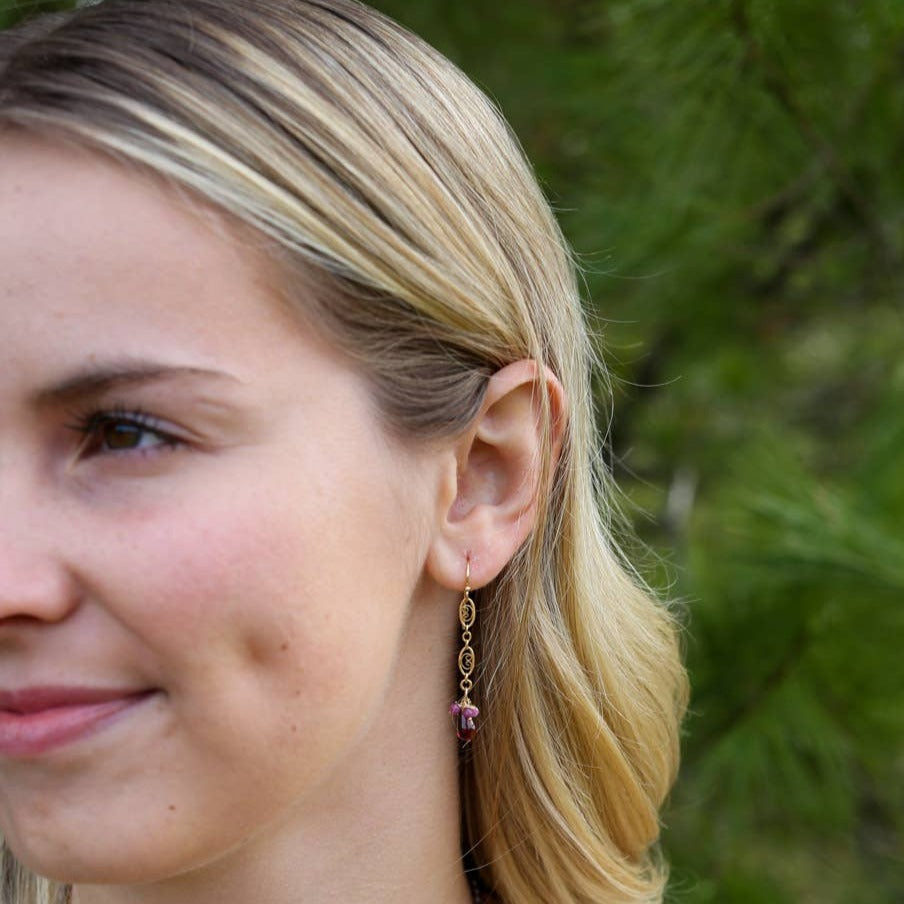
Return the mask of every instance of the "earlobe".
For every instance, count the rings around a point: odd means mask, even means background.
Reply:
[[[521,360],[501,369],[490,380],[481,411],[456,448],[458,467],[453,501],[444,514],[444,521],[433,542],[427,564],[435,579],[444,586],[460,589],[466,560],[471,559],[471,587],[479,588],[494,579],[526,540],[535,525],[538,497],[546,488],[561,447],[565,404],[563,390],[555,375],[532,360]],[[544,389],[548,400],[548,409],[544,408]],[[547,409],[549,429],[544,429]]]

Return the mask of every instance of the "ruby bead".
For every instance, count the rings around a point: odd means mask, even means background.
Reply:
[[[462,742],[467,743],[471,741],[475,737],[477,730],[473,718],[467,717],[462,712],[459,718],[456,732],[457,736]]]

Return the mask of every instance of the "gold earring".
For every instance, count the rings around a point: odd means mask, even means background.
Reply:
[[[464,593],[459,605],[459,618],[462,630],[461,638],[462,644],[458,657],[458,666],[461,676],[460,684],[461,698],[450,706],[450,713],[455,721],[457,737],[466,745],[475,737],[477,730],[474,720],[479,714],[479,710],[472,702],[469,695],[473,685],[471,678],[475,665],[475,653],[471,646],[472,634],[471,630],[476,620],[476,605],[470,594],[470,557],[466,561],[466,573]]]

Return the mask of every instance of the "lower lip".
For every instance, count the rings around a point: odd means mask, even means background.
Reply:
[[[23,758],[33,757],[44,754],[92,734],[111,724],[149,698],[154,692],[149,692],[96,703],[62,706],[28,714],[0,711],[0,756]]]

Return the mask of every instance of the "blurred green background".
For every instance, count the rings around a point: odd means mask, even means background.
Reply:
[[[638,550],[651,582],[684,605],[693,695],[681,778],[665,815],[667,854],[673,865],[670,900],[681,902],[868,904],[904,901],[904,533],[904,322],[904,2],[900,0],[565,0],[380,0],[374,5],[410,26],[458,62],[499,104],[514,125],[585,269],[586,297],[611,368],[616,396],[608,450],[631,519],[648,550]],[[27,12],[73,4],[0,0],[0,25],[10,25]]]

